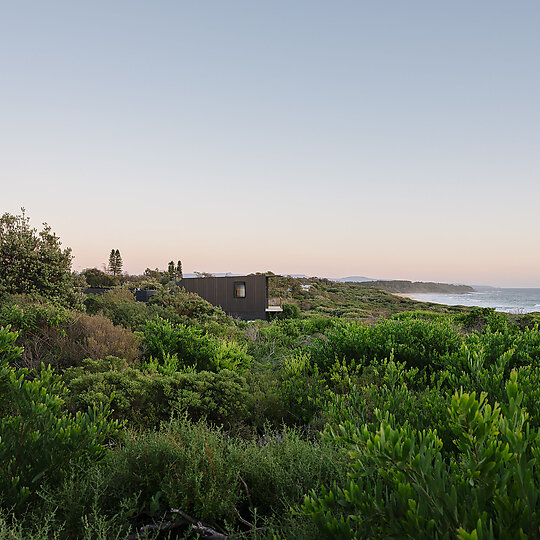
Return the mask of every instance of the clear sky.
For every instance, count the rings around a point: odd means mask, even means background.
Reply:
[[[122,253],[125,270],[140,273],[147,267],[165,268],[170,259],[182,259],[185,271],[298,273],[333,277],[363,275],[371,277],[517,286],[540,286],[540,1],[320,1],[312,0],[224,1],[9,1],[0,1],[0,212],[17,213],[23,205],[36,228],[46,220],[75,255],[74,270],[102,265],[113,247]]]

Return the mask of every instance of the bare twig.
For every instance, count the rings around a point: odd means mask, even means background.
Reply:
[[[244,487],[247,497],[250,508],[253,509],[253,504],[249,491],[247,484],[240,474],[238,476],[240,480]]]
[[[251,529],[253,529],[256,527],[251,523],[247,521],[247,520],[242,517],[238,510],[238,509],[235,508],[235,511],[240,522],[247,526]]]
[[[213,540],[227,540],[229,537],[218,532],[212,528],[203,524],[202,522],[198,521],[179,509],[171,509],[170,512],[179,515],[191,524],[194,531],[199,534],[204,538],[207,538]]]
[[[198,534],[203,538],[210,540],[228,540],[228,536],[224,535],[205,525],[201,522],[193,518],[184,512],[178,509],[171,509],[169,513],[179,515],[181,519],[174,519],[146,525],[141,527],[136,533],[131,534],[126,537],[126,540],[139,540],[145,537],[150,533],[154,531],[166,531],[181,527],[190,524],[194,532]]]
[[[200,522],[192,525],[193,531],[199,534],[204,538],[215,540],[228,540],[228,536],[222,534],[218,532],[211,528],[204,525]]]

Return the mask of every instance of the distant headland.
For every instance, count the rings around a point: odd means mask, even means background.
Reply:
[[[421,293],[431,293],[464,294],[476,291],[472,286],[429,282],[414,282],[403,280],[393,280],[391,281],[366,281],[359,283],[359,286],[380,289],[392,293],[404,294]]]

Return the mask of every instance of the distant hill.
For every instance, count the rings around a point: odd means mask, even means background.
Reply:
[[[229,272],[223,273],[213,273],[212,271],[211,275],[214,277],[231,277],[245,275],[243,274],[234,274]],[[193,273],[187,273],[183,274],[184,279],[185,278],[193,278],[198,277],[197,274]]]
[[[361,286],[379,289],[394,293],[437,293],[460,294],[475,292],[475,290],[472,286],[429,282],[414,282],[402,280],[390,281],[367,281],[362,283]]]
[[[350,276],[348,277],[338,278],[332,279],[332,281],[341,282],[358,282],[375,281],[371,278],[363,276]]]

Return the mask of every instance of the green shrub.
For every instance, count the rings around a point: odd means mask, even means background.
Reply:
[[[39,508],[33,515],[25,516],[24,529],[28,533],[35,521],[45,519],[51,521],[50,528],[58,533],[58,538],[66,539],[103,540],[115,539],[124,540],[132,530],[135,518],[140,511],[140,493],[126,493],[120,500],[112,500],[109,496],[111,489],[108,464],[110,460],[110,450],[100,463],[84,467],[74,466],[69,470],[61,484],[57,486],[44,486],[39,495]],[[156,538],[158,535],[149,535],[148,538]]]
[[[233,341],[222,340],[211,335],[196,327],[174,324],[161,318],[157,318],[147,322],[144,328],[144,340],[147,356],[163,361],[167,356],[177,355],[182,366],[190,366],[197,370],[219,371],[221,369],[242,370],[249,366],[252,360],[246,351],[246,347]]]
[[[441,358],[458,351],[463,339],[449,321],[435,322],[411,319],[400,321],[384,321],[373,327],[358,323],[336,322],[332,328],[326,332],[324,338],[318,339],[312,349],[312,357],[323,373],[337,361],[349,362],[356,360],[368,365],[374,359],[389,358],[392,353],[396,361],[405,363],[409,367],[418,367],[429,372],[436,370]]]
[[[279,427],[291,417],[286,408],[281,390],[279,374],[267,369],[259,371],[252,370],[244,374],[248,385],[248,395],[246,399],[246,407],[248,414],[246,420],[248,426],[241,426],[251,432],[253,429],[260,430],[269,425],[275,428]]]
[[[485,393],[477,399],[475,393],[455,393],[449,411],[449,425],[453,432],[458,453],[448,454],[436,431],[428,430],[420,431],[399,423],[391,414],[378,414],[379,426],[360,425],[353,416],[331,433],[332,438],[342,446],[354,460],[349,468],[349,481],[344,485],[311,493],[305,500],[304,511],[313,518],[320,530],[321,537],[341,539],[362,537],[393,538],[456,538],[465,539],[482,538],[537,537],[540,506],[540,473],[538,466],[540,455],[540,434],[528,426],[528,414],[521,406],[523,395],[519,390],[515,371],[507,384],[507,406],[488,405]]]
[[[69,392],[67,404],[72,411],[83,411],[92,406],[110,402],[114,418],[125,419],[134,425],[145,427],[156,427],[160,422],[168,420],[175,411],[186,411],[192,419],[196,420],[204,417],[217,424],[233,425],[244,420],[249,415],[246,406],[249,396],[246,380],[240,374],[224,369],[217,373],[204,371],[198,372],[178,372],[165,374],[158,371],[146,372],[126,365],[123,360],[110,356],[106,361],[85,361],[84,367],[68,369],[64,376]]]
[[[106,406],[91,408],[86,412],[71,416],[64,411],[63,406],[66,391],[60,379],[51,368],[42,365],[41,370],[30,378],[27,370],[11,368],[8,362],[20,351],[12,347],[18,335],[0,327],[0,464],[0,505],[21,507],[45,482],[51,485],[58,484],[69,467],[75,463],[91,463],[103,457],[104,442],[116,433],[119,424],[107,421],[108,414]]]
[[[448,424],[448,411],[449,397],[444,392],[439,381],[432,381],[420,375],[417,368],[407,369],[404,364],[396,363],[391,359],[374,362],[363,371],[361,377],[353,379],[354,383],[348,391],[334,394],[327,402],[332,426],[343,424],[354,418],[356,422],[372,425],[377,422],[378,414],[390,414],[399,419],[401,425],[406,425],[420,431],[429,429],[436,430],[442,440],[451,447],[453,436]]]
[[[335,444],[327,441],[309,441],[304,439],[293,429],[267,435],[263,445],[257,444],[253,441],[238,444],[237,449],[240,453],[240,474],[247,487],[249,499],[245,493],[243,508],[250,504],[252,512],[255,508],[260,514],[268,516],[275,514],[280,515],[290,507],[295,506],[302,502],[305,494],[308,490],[316,489],[328,482],[344,480],[346,466],[348,459]]]
[[[325,332],[327,329],[331,327],[333,323],[331,318],[326,317],[312,316],[307,318],[302,321],[304,333],[308,335],[316,334]]]
[[[133,516],[149,511],[157,520],[163,511],[169,508],[179,508],[196,518],[237,532],[246,526],[237,519],[239,515],[248,520],[262,519],[278,530],[283,516],[290,516],[290,507],[300,505],[307,490],[317,489],[325,483],[344,480],[344,472],[347,459],[333,443],[304,440],[295,432],[268,434],[262,444],[259,440],[241,441],[227,436],[201,422],[194,424],[182,418],[163,425],[159,431],[127,433],[124,445],[110,452],[105,462],[104,474],[98,480],[102,486],[99,505],[104,509],[107,517],[120,511],[120,501],[124,501],[124,507],[130,506]],[[77,504],[82,506],[76,511],[81,515],[86,512],[82,498]],[[68,504],[70,495],[66,493],[60,498]],[[87,486],[81,490],[92,495]]]
[[[488,308],[474,307],[469,311],[455,316],[456,321],[462,324],[463,328],[468,331],[477,331],[481,332],[488,329],[492,332],[501,332],[507,330],[509,327],[509,323],[508,314],[497,312],[492,308]]]
[[[288,420],[295,424],[308,424],[321,409],[328,394],[328,385],[324,378],[320,376],[318,366],[314,365],[308,353],[298,352],[293,355],[284,359],[284,365],[281,372],[281,393]]]
[[[54,513],[43,516],[31,516],[24,520],[17,519],[14,515],[0,509],[0,540],[58,540],[62,537],[63,531],[63,527],[55,521]]]
[[[72,257],[70,247],[62,250],[60,240],[47,224],[43,223],[43,229],[38,233],[37,229],[31,227],[23,209],[20,215],[5,213],[0,217],[0,295],[21,293],[53,299],[67,306],[79,307],[82,302],[82,295],[75,290],[71,272],[71,265]]]
[[[141,508],[149,507],[154,500],[154,509],[178,508],[202,520],[235,519],[234,509],[241,498],[238,475],[238,464],[228,451],[227,445],[220,435],[203,424],[193,424],[183,421],[176,421],[163,427],[160,432],[128,433],[124,446],[108,455],[111,505],[134,493],[140,493]]]
[[[297,304],[288,302],[282,304],[282,312],[277,312],[271,313],[271,318],[274,320],[297,319],[301,318],[302,312],[300,308]]]
[[[189,293],[178,287],[172,287],[171,289],[158,291],[158,293],[150,299],[148,306],[148,310],[152,317],[160,317],[171,321],[176,324],[182,324],[191,325],[195,321],[198,323],[204,323],[213,321],[223,324],[233,324],[232,319],[226,315],[220,307],[215,306],[204,300],[194,293]]]
[[[516,331],[492,332],[488,327],[483,334],[473,333],[465,338],[459,350],[442,357],[439,363],[445,387],[453,391],[462,388],[470,392],[487,391],[491,402],[505,400],[504,383],[509,377],[512,370],[518,370],[523,367],[540,367],[540,333],[536,326],[532,329],[527,328],[522,331]]]
[[[25,295],[12,295],[4,301],[0,311],[0,322],[4,325],[8,324],[15,328],[21,334],[30,333],[34,333],[45,327],[59,328],[73,321],[73,312],[60,305],[47,301],[37,301],[32,297]]]
[[[140,356],[139,348],[140,340],[133,332],[120,326],[115,326],[110,319],[101,315],[90,315],[74,312],[48,302],[42,303],[29,302],[28,298],[19,296],[12,299],[13,303],[5,304],[0,311],[0,325],[11,324],[19,333],[18,344],[23,345],[24,350],[19,361],[19,365],[30,368],[38,368],[42,362],[61,368],[78,365],[86,358],[104,358],[109,355],[120,356],[131,362]]]
[[[109,318],[116,325],[120,325],[133,330],[140,330],[149,316],[146,304],[142,302],[137,302],[133,292],[126,288],[114,288],[100,295],[89,295],[85,301],[85,305],[89,314],[101,314]]]
[[[513,351],[509,360],[509,365],[510,369],[517,367],[531,364],[536,365],[540,365],[540,333],[537,325],[531,328],[526,328],[522,331],[516,331],[508,329],[493,332],[489,328],[482,335],[473,334],[467,338],[467,343],[483,348],[488,362],[493,362],[504,353],[511,350]]]
[[[311,345],[317,336],[326,329],[330,328],[333,324],[331,319],[320,317],[315,317],[306,319],[295,319],[279,320],[273,321],[269,324],[265,323],[260,323],[257,327],[257,334],[251,341],[249,349],[250,353],[256,358],[262,362],[277,365],[283,357],[290,356],[291,352],[296,349],[303,349],[307,346]]]
[[[532,329],[533,328],[540,325],[540,312],[529,313],[515,317],[515,321],[518,327],[522,330],[526,328]]]

